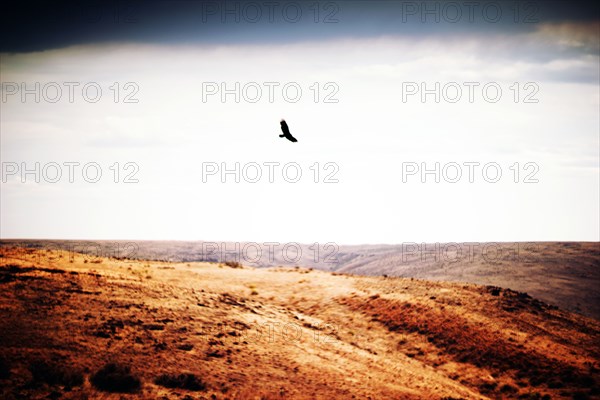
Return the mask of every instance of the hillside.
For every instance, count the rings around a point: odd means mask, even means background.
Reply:
[[[340,263],[333,268],[340,272],[365,275],[384,275],[446,281],[465,282],[498,286],[528,293],[533,296],[567,310],[577,312],[600,320],[600,242],[539,242],[535,243],[482,243],[469,245],[464,243],[457,246],[449,244],[438,244],[437,250],[434,244],[418,244],[419,247],[383,246],[374,248],[360,246],[340,248]]]
[[[375,399],[592,398],[600,396],[600,322],[558,309],[523,293],[493,287],[412,279],[356,276],[299,268],[258,268],[202,262],[179,263],[94,257],[54,250],[26,249],[4,245],[0,252],[0,397],[7,399],[33,398],[78,399],[86,398],[277,399]]]
[[[497,286],[527,293],[550,304],[600,320],[600,242],[475,243],[437,244],[374,245],[339,246],[335,245],[301,245],[297,255],[293,247],[285,254],[283,244],[269,248],[261,243],[258,256],[254,246],[242,243],[166,241],[71,241],[15,240],[1,240],[0,246],[16,246],[41,249],[59,249],[88,254],[90,261],[98,256],[186,262],[203,261],[222,262],[229,259],[239,261],[246,265],[259,267],[296,266],[312,267],[316,269],[361,275],[399,277],[470,283]],[[39,261],[50,263],[46,258]]]

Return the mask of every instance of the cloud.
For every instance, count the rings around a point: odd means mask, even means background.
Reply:
[[[597,22],[600,18],[597,5],[580,1],[550,1],[516,2],[510,0],[471,2],[415,1],[340,1],[322,2],[288,1],[262,2],[194,0],[152,0],[141,2],[109,1],[96,3],[67,1],[49,3],[9,2],[3,10],[4,19],[0,27],[0,52],[31,52],[80,45],[117,43],[160,44],[277,44],[349,38],[370,38],[387,35],[399,35],[411,38],[456,35],[480,36],[490,34],[515,34],[534,31],[541,24],[575,24]],[[571,44],[585,43],[575,39]]]
[[[2,104],[2,161],[62,161],[99,162],[108,181],[97,184],[56,184],[51,191],[13,183],[2,187],[2,235],[7,236],[46,236],[111,238],[117,228],[120,238],[175,239],[283,240],[357,242],[372,242],[542,239],[598,240],[597,198],[598,116],[597,54],[589,54],[594,45],[588,30],[541,23],[537,28],[510,34],[411,36],[392,34],[275,44],[98,44],[1,56],[2,81],[25,82],[97,82],[105,92],[99,103],[85,102],[79,93],[75,103],[21,102],[19,95]],[[402,161],[428,162],[471,161],[502,163],[506,184],[422,185],[418,180],[408,185],[402,184]],[[273,184],[202,182],[202,163],[206,161],[221,163],[279,161],[300,163],[306,180],[296,186],[282,181]],[[402,101],[402,82],[436,82],[495,81],[505,90],[502,100],[494,104],[482,101],[480,91],[474,103]],[[275,101],[221,101],[220,94],[202,102],[203,82],[226,83],[230,89],[239,82],[279,82]],[[513,185],[510,166],[531,161],[540,164],[540,185]],[[113,184],[111,165],[130,161],[139,164],[139,185]],[[514,103],[510,85],[532,81],[539,84],[538,103]],[[313,183],[314,164],[338,163],[340,184]],[[125,83],[132,81],[139,84],[138,103],[114,102],[111,86],[118,82],[123,96]],[[322,101],[326,81],[338,84],[337,103],[314,102],[314,82],[318,82]],[[297,147],[283,146],[278,137],[280,117],[285,117],[299,142]],[[294,104],[281,99],[281,85],[294,81],[305,90],[301,100]],[[532,221],[515,231],[520,216]],[[575,199],[588,199],[584,206],[576,206]],[[439,207],[440,199],[450,199],[447,207]],[[287,217],[288,207],[302,211]],[[560,213],[560,224],[547,215]]]

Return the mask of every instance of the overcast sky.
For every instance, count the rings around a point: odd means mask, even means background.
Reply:
[[[365,243],[497,241],[600,240],[599,44],[600,24],[598,10],[570,2],[449,2],[360,1],[342,2],[204,2],[174,1],[101,3],[102,7],[12,5],[1,25],[1,143],[2,176],[0,237],[5,238],[94,239],[145,239]],[[286,118],[297,143],[280,138],[279,119]],[[240,163],[239,184],[233,174],[221,175],[222,166],[233,169]],[[439,164],[439,184],[434,173],[421,176],[423,166],[434,171]],[[22,172],[24,167],[34,171],[39,162],[39,174]],[[273,165],[273,182],[269,181],[269,165]],[[254,180],[258,165],[263,176]],[[297,169],[303,174],[294,184]],[[94,183],[97,169],[103,174]]]

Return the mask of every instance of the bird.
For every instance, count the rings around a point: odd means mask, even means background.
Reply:
[[[280,122],[281,126],[281,131],[282,129],[283,134],[279,135],[279,137],[284,137],[291,141],[292,142],[297,142],[297,139],[292,136],[290,132],[287,124],[285,120],[283,118]]]

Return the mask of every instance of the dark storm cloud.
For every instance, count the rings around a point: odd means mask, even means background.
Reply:
[[[419,36],[456,34],[483,35],[490,33],[514,33],[534,30],[540,23],[581,22],[597,21],[599,17],[598,6],[576,1],[407,1],[315,1],[311,0],[291,1],[262,0],[252,1],[181,0],[113,1],[96,2],[48,1],[39,3],[14,1],[4,5],[2,11],[0,52],[31,52],[77,45],[120,42],[170,44],[195,43],[217,44],[248,43],[276,43],[351,37],[371,37],[385,35]]]

